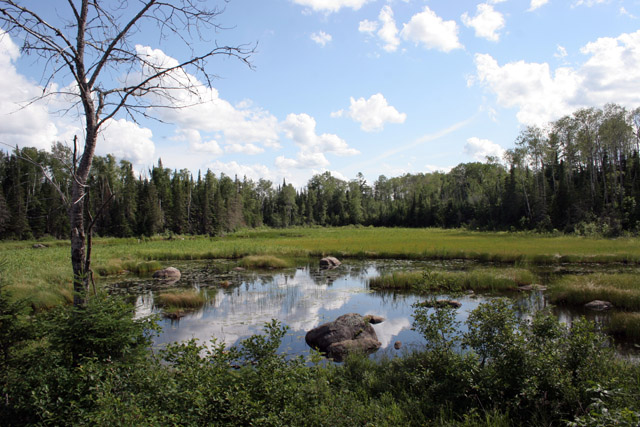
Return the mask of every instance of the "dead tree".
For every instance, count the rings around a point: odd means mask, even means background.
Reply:
[[[63,94],[75,100],[75,104],[66,113],[77,111],[84,128],[84,145],[78,157],[74,172],[68,211],[71,229],[71,258],[74,282],[74,305],[84,305],[84,296],[88,288],[91,264],[90,233],[86,226],[84,217],[88,179],[99,133],[112,118],[125,117],[135,121],[139,117],[153,117],[153,109],[188,107],[176,94],[187,92],[191,95],[191,102],[207,102],[200,97],[215,76],[208,68],[208,61],[217,56],[232,57],[251,67],[249,59],[254,50],[250,45],[222,46],[206,38],[223,29],[217,20],[224,9],[219,7],[209,8],[202,0],[71,0],[51,2],[31,7],[16,0],[0,0],[0,22],[5,32],[21,40],[23,53],[37,56],[43,67],[43,93],[39,98],[27,101],[35,102],[47,97]],[[158,37],[159,43],[170,40],[183,46],[178,50],[180,59],[160,63],[134,43],[143,30],[147,36],[151,28]],[[194,50],[191,43],[195,41],[205,42],[206,48],[201,52]],[[69,82],[62,91],[53,82]],[[46,16],[53,16],[56,22],[47,20]]]

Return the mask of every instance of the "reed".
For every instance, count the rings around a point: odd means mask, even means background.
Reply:
[[[550,292],[550,299],[552,303],[580,306],[594,300],[603,300],[611,302],[617,309],[633,311],[640,311],[640,277],[634,274],[609,274],[599,273],[580,276],[576,275],[564,277],[554,284]]]

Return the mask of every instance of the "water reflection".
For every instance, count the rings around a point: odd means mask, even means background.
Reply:
[[[333,320],[343,314],[353,312],[364,315],[373,314],[384,317],[387,321],[373,326],[382,345],[378,354],[399,355],[405,350],[420,347],[424,344],[423,338],[411,329],[413,309],[411,305],[425,299],[415,295],[389,292],[381,293],[367,290],[367,279],[392,270],[403,269],[440,268],[450,270],[461,270],[477,266],[475,262],[455,262],[378,260],[374,261],[351,261],[334,270],[325,270],[309,265],[280,272],[267,271],[255,272],[238,270],[235,263],[230,261],[187,262],[175,265],[182,271],[182,279],[173,286],[208,290],[208,294],[218,292],[203,309],[189,314],[178,320],[165,319],[160,322],[163,329],[162,334],[156,338],[156,345],[195,338],[205,343],[215,339],[230,346],[256,333],[261,333],[264,324],[275,318],[291,329],[283,341],[281,351],[291,355],[307,354],[309,349],[304,341],[306,332],[322,323]],[[130,294],[137,294],[136,313],[140,317],[155,313],[153,294],[162,284],[149,280],[137,280],[115,284],[115,289]],[[541,290],[511,294],[516,309],[522,318],[529,319],[533,312],[547,308],[547,302]],[[463,304],[457,311],[457,319],[463,326],[470,312],[490,297],[471,294],[455,298]],[[576,312],[554,308],[555,314],[566,323],[570,323]],[[603,315],[590,313],[584,313],[597,321],[603,321]],[[401,341],[403,350],[399,352],[393,348],[395,341]],[[226,288],[219,287],[223,281],[232,284]]]

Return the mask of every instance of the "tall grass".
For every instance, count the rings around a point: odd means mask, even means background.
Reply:
[[[290,266],[290,263],[283,259],[276,257],[272,255],[256,255],[252,256],[246,256],[240,261],[240,265],[246,268],[256,268],[260,269],[275,268],[285,268]]]
[[[533,284],[538,278],[527,269],[517,268],[479,268],[473,270],[460,272],[440,271],[403,271],[393,272],[369,279],[369,286],[374,289],[408,290],[425,293],[437,291],[461,291],[465,290],[484,291],[498,291],[515,290],[519,286]]]
[[[209,296],[202,291],[198,291],[193,289],[183,290],[168,291],[157,294],[154,298],[154,303],[159,307],[166,309],[198,309],[203,307],[208,300]]]
[[[484,262],[497,262],[521,265],[529,263],[533,264],[571,262],[613,262],[640,263],[640,246],[637,239],[591,239],[569,236],[550,236],[522,233],[474,232],[461,230],[382,228],[297,228],[282,230],[261,229],[240,231],[223,237],[212,238],[199,236],[168,240],[161,237],[137,239],[94,238],[93,263],[98,283],[100,274],[109,275],[127,271],[145,275],[145,269],[152,271],[151,265],[144,262],[202,259],[240,259],[247,256],[269,255],[285,259],[330,256],[361,258],[434,259],[472,259]],[[70,249],[68,241],[45,241],[48,248],[32,249],[33,241],[0,241],[0,260],[5,259],[5,281],[17,297],[26,298],[37,307],[44,308],[69,301],[71,297],[71,282]]]
[[[616,312],[611,315],[610,321],[607,327],[607,332],[613,335],[621,337],[625,339],[640,343],[640,313],[636,312]]]
[[[640,311],[640,276],[632,274],[610,274],[598,273],[581,276],[565,276],[555,283],[550,292],[550,300],[554,303],[572,305],[583,305],[594,300],[603,300],[611,302],[618,309],[634,311]]]

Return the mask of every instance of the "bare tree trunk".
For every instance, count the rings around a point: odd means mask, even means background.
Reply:
[[[71,192],[71,204],[69,208],[69,214],[71,229],[71,260],[73,272],[74,294],[74,306],[84,305],[85,300],[85,296],[89,286],[90,272],[90,251],[88,251],[86,246],[87,242],[85,230],[84,217],[84,209],[86,201],[87,189],[86,185],[88,178],[95,149],[97,138],[97,134],[94,130],[93,123],[88,123],[84,149],[77,171],[74,173]],[[94,121],[87,118],[88,122]]]

